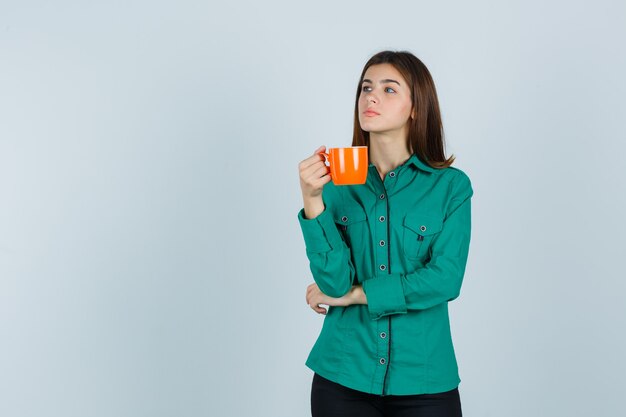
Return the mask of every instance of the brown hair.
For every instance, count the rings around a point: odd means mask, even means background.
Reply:
[[[409,52],[405,51],[387,51],[378,52],[368,60],[361,74],[357,90],[354,117],[354,125],[352,146],[369,146],[369,132],[363,131],[360,126],[358,114],[358,102],[361,91],[361,86],[365,73],[370,66],[381,64],[390,64],[397,69],[408,83],[411,93],[412,109],[416,117],[410,119],[407,140],[407,150],[415,154],[423,161],[434,168],[446,168],[452,164],[455,157],[446,158],[444,152],[445,146],[442,121],[435,86],[430,73],[422,61]]]

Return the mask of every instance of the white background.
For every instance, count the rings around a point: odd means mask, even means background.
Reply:
[[[0,4],[0,416],[38,416],[309,416],[311,371],[303,365],[324,320],[305,304],[305,289],[312,281],[296,216],[302,204],[296,165],[320,146],[350,145],[354,100],[361,69],[370,56],[383,49],[410,50],[427,65],[437,85],[448,148],[473,183],[473,237],[461,297],[449,305],[461,380],[460,390],[465,416],[620,416],[626,367],[624,250],[626,246],[625,140],[626,8],[621,1],[409,2],[172,2],[139,0],[98,2],[23,1]]]

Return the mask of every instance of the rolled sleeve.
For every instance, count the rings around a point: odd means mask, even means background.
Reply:
[[[310,252],[325,252],[339,247],[342,243],[342,239],[329,211],[326,209],[316,217],[312,219],[305,218],[304,213],[304,207],[298,213],[298,218],[305,242],[306,250]]]
[[[307,255],[313,277],[320,290],[325,294],[331,297],[338,298],[348,293],[352,286],[355,278],[355,269],[352,263],[350,250],[343,240],[332,217],[330,210],[326,209],[314,219],[305,219],[303,208],[298,212],[298,218],[300,223],[305,243]]]
[[[402,283],[402,276],[399,274],[388,274],[390,275],[376,277],[366,280],[362,283],[363,289],[366,295],[368,308],[371,320],[375,320],[391,314],[402,314],[407,312],[407,308]]]

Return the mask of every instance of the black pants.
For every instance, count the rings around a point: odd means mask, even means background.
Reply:
[[[393,395],[383,396],[357,391],[334,382],[314,373],[311,394],[311,405],[312,417],[462,417],[460,398],[458,388],[443,393],[411,395]]]

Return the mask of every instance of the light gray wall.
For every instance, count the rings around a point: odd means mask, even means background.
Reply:
[[[2,1],[0,13],[0,416],[34,416],[308,416],[312,372],[303,364],[324,320],[305,304],[305,288],[312,281],[296,216],[301,204],[297,165],[320,145],[334,146],[350,144],[354,95],[361,68],[370,55],[382,49],[408,49],[425,61],[438,87],[449,151],[473,181],[473,239],[461,297],[451,304],[453,335],[460,366],[462,402],[466,416],[619,416],[626,369],[624,250],[626,246],[624,171],[626,96],[626,7],[620,1],[412,2],[144,2]]]

